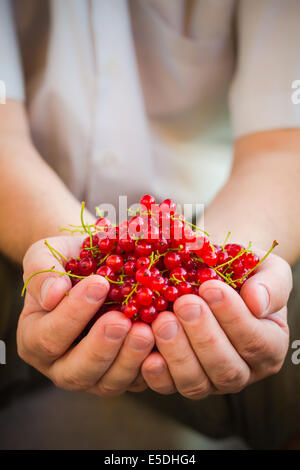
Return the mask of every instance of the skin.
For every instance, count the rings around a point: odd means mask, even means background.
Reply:
[[[292,285],[291,271],[288,262],[293,263],[299,256],[300,227],[294,209],[298,196],[299,157],[300,131],[296,129],[252,134],[235,142],[235,158],[232,172],[228,182],[205,212],[205,225],[217,241],[223,240],[228,228],[232,231],[232,239],[247,243],[250,232],[255,250],[268,248],[275,234],[280,244],[278,252],[281,256],[271,255],[254,276],[245,283],[239,296],[233,289],[218,281],[209,281],[199,288],[200,298],[191,294],[175,301],[174,312],[162,312],[151,326],[138,323],[132,325],[120,312],[109,312],[97,321],[84,339],[74,346],[73,342],[104,301],[108,288],[107,282],[99,276],[91,276],[72,288],[69,280],[52,273],[38,275],[30,281],[18,326],[17,337],[19,354],[27,362],[48,376],[56,385],[71,390],[82,390],[102,396],[120,395],[127,390],[140,391],[148,387],[162,394],[178,392],[191,399],[200,399],[212,393],[235,393],[252,383],[278,371],[282,365],[288,347],[287,302]],[[5,116],[0,112],[0,163],[4,183],[0,190],[8,204],[1,205],[0,220],[5,222],[5,230],[0,231],[0,249],[14,260],[21,261],[24,254],[24,280],[33,273],[56,264],[42,240],[46,236],[50,243],[67,257],[74,255],[78,250],[80,238],[58,235],[57,227],[69,223],[78,223],[79,204],[36,153],[29,138],[24,111],[21,104],[8,102],[9,113]],[[18,222],[14,221],[11,216],[18,209]],[[154,342],[158,345],[158,351],[151,353]],[[11,158],[8,164],[4,156],[9,154]],[[14,132],[15,121],[20,127]],[[4,129],[10,124],[9,133]]]

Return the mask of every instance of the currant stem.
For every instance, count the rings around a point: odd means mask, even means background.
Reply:
[[[278,242],[275,240],[274,240],[271,247],[268,251],[263,257],[256,265],[240,278],[233,281],[236,282],[234,283],[239,282],[249,275],[252,272],[257,269],[258,266],[266,259],[276,246],[278,246]]]
[[[57,255],[65,261],[67,262],[68,260],[65,256],[56,249],[50,245],[48,241],[46,240],[44,240],[44,243],[48,248],[56,259],[61,263],[61,260],[55,255]]]
[[[103,213],[99,208],[98,206],[95,206],[95,210],[96,214],[99,218],[102,218],[103,217]]]
[[[231,234],[230,230],[227,234],[227,235],[222,245],[221,246],[221,247],[224,252],[224,248]]]
[[[128,301],[132,295],[136,292],[138,287],[138,283],[136,283],[133,288],[131,292],[127,295],[122,303],[122,305],[127,304],[128,302]]]
[[[81,276],[73,274],[69,271],[70,272],[62,272],[54,269],[54,267],[46,270],[44,270],[38,271],[29,276],[27,280],[25,282],[21,293],[21,297],[23,297],[28,284],[33,277],[39,274],[44,273],[50,272],[59,274],[62,276],[69,275],[67,276],[73,277],[79,279],[84,279],[87,277],[85,276]]]

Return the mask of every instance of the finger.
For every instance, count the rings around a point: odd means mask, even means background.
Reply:
[[[87,390],[93,387],[109,368],[115,359],[131,326],[131,321],[119,312],[109,312],[99,318],[85,337],[73,348],[69,351],[60,359],[54,362],[49,371],[50,376],[57,386],[70,390]]]
[[[41,312],[30,314],[24,317],[21,315],[19,324],[20,340],[24,349],[31,352],[34,357],[38,358],[43,362],[52,362],[66,352],[96,313],[104,301],[109,289],[109,284],[102,276],[93,275],[83,280],[72,288],[69,293],[52,312],[43,315]]]
[[[42,308],[49,311],[56,307],[65,294],[71,287],[71,282],[68,276],[62,276],[58,273],[46,272],[35,275],[27,284],[27,289],[30,294],[39,304]],[[31,246],[25,255],[23,264],[24,268],[24,283],[34,273],[52,268],[60,272],[65,272],[63,265],[53,255],[43,241],[39,241]],[[82,237],[57,237],[47,239],[50,245],[56,249],[68,259],[78,255],[80,245],[82,242]]]
[[[128,391],[136,393],[142,392],[148,388],[146,383],[141,373],[140,373],[136,379],[134,381],[128,388]]]
[[[241,290],[241,296],[252,313],[258,317],[265,317],[282,309],[287,303],[292,287],[292,276],[291,269],[287,262],[281,258],[275,255],[270,255],[257,269],[257,273],[246,281]]]
[[[218,281],[208,281],[199,287],[199,294],[206,302],[230,341],[238,352],[250,367],[261,369],[265,367],[275,368],[285,355],[287,338],[287,331],[276,322],[269,319],[257,319],[249,310],[240,295],[229,286],[222,282]]]
[[[177,389],[183,396],[193,399],[199,399],[208,395],[211,390],[211,385],[192,349],[182,327],[177,320],[175,315],[170,312],[162,312],[153,323],[152,327],[158,349],[165,360]]]
[[[168,395],[176,393],[177,391],[170,373],[166,362],[159,352],[154,351],[145,360],[142,366],[142,374],[148,386],[154,391],[160,394]]]
[[[125,341],[119,354],[111,368],[104,374],[96,386],[98,391],[101,396],[114,396],[119,395],[126,391],[130,385],[136,378],[140,370],[142,363],[151,351],[154,345],[154,337],[150,326],[142,323],[137,323],[132,325],[132,327]]]
[[[250,370],[248,366],[234,348],[230,342],[206,303],[199,296],[193,295],[186,295],[177,299],[174,305],[174,311],[184,329],[194,351],[199,360],[200,364],[211,381],[218,390],[223,393],[236,393],[245,387],[250,378]]]

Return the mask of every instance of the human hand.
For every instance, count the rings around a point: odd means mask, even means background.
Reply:
[[[75,346],[74,342],[82,332],[104,302],[110,286],[104,277],[94,275],[87,277],[73,287],[68,276],[62,276],[56,273],[48,272],[36,275],[28,283],[24,307],[19,320],[17,334],[18,351],[21,358],[51,379],[57,386],[70,390],[79,390],[103,396],[115,396],[121,394],[132,387],[136,391],[140,388],[138,375],[143,361],[153,348],[154,339],[150,326],[143,323],[132,324],[121,312],[113,311],[106,313],[95,322],[86,336]],[[63,267],[53,256],[41,239],[30,247],[25,256],[23,264],[25,280],[35,272],[50,269],[64,271]],[[67,236],[48,239],[51,245],[68,259],[77,255],[83,238]]]
[[[229,286],[219,281],[208,281],[198,288],[200,296],[188,295],[178,298],[174,305],[174,312],[162,312],[152,325],[154,335],[159,351],[151,353],[145,360],[142,367],[142,372],[144,379],[150,388],[162,394],[168,394],[178,392],[189,399],[201,399],[210,394],[218,394],[237,393],[249,384],[264,378],[279,371],[282,365],[288,348],[287,303],[292,286],[292,279],[290,267],[283,259],[275,255],[271,255],[258,268],[256,274],[246,281],[239,294]]]

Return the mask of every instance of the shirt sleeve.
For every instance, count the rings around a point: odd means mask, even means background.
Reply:
[[[300,78],[300,0],[239,0],[237,12],[237,63],[229,94],[229,103],[231,114],[233,133],[235,137],[259,131],[280,128],[291,128],[300,127],[300,104],[294,104],[292,100],[292,82]]]
[[[10,0],[0,0],[0,79],[5,89],[6,98],[21,100],[24,100],[24,87],[22,70],[18,47],[18,44],[15,30],[11,4]]]

